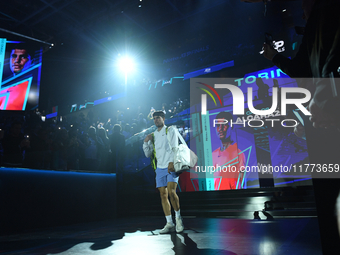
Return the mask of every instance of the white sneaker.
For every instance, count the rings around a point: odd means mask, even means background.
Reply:
[[[169,223],[169,221],[159,233],[162,234],[166,234],[174,231],[175,229],[175,227],[173,223]]]
[[[182,218],[180,217],[176,217],[176,232],[179,233],[183,231],[184,229],[184,224],[183,226]]]

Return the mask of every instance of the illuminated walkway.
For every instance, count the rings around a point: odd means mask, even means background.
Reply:
[[[89,254],[133,254],[164,255],[171,254],[182,255],[221,254],[254,255],[258,254],[271,255],[280,254],[285,255],[322,254],[318,228],[317,218],[279,219],[270,221],[262,220],[249,220],[214,218],[184,218],[185,229],[183,233],[159,235],[159,231],[165,223],[165,219],[161,217],[145,217],[141,218],[128,218],[118,219],[114,221],[83,224],[28,232],[7,236],[0,236],[0,254],[61,254],[65,255],[78,254],[84,255]],[[265,218],[261,213],[260,218]]]

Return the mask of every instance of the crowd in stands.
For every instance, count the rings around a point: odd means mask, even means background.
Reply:
[[[121,110],[116,111],[115,115],[108,118],[102,119],[90,110],[86,115],[80,114],[75,117],[71,114],[60,121],[60,117],[56,117],[52,119],[44,120],[38,110],[24,113],[16,113],[0,112],[0,138],[1,166],[8,167],[21,167],[35,169],[58,170],[64,171],[75,170],[79,170],[92,172],[113,173],[122,168],[124,162],[124,158],[131,158],[141,156],[141,145],[129,145],[129,148],[125,148],[125,140],[149,127],[153,125],[152,112],[155,108],[151,107],[150,113],[142,113],[139,106],[137,111],[132,117],[127,115]],[[183,100],[179,99],[169,105],[164,104],[155,110],[162,109],[166,114],[166,118],[170,118],[179,112],[189,107],[188,100]]]

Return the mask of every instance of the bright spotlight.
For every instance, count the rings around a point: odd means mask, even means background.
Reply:
[[[128,57],[124,57],[120,59],[119,64],[120,69],[124,72],[127,73],[133,70],[134,68],[134,63],[132,59]]]
[[[121,57],[119,60],[118,64],[121,71],[124,73],[125,77],[125,85],[127,85],[128,73],[131,73],[134,69],[134,63],[132,59],[128,57]]]

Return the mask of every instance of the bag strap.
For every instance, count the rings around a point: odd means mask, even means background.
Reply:
[[[152,144],[154,147],[155,143],[155,136],[153,131],[151,134],[153,139],[152,140]],[[166,127],[166,136],[168,132],[168,130],[171,126],[170,127]],[[169,142],[169,139],[168,140]]]
[[[182,136],[179,132],[177,128],[174,126],[172,126],[170,127],[175,129],[175,132],[183,145],[186,145],[184,146],[188,147],[185,141]],[[169,144],[171,151],[172,149],[169,136],[167,133],[167,137]]]

